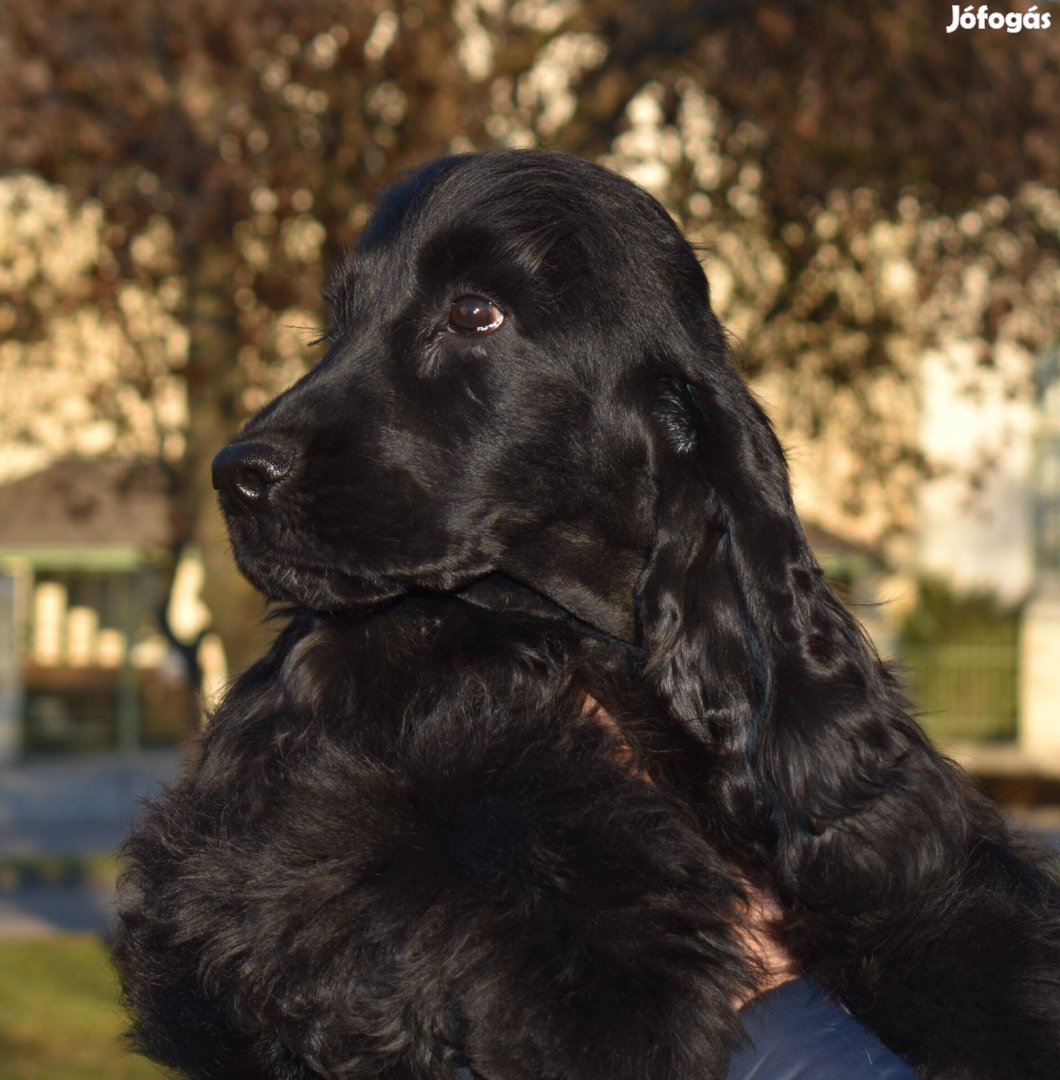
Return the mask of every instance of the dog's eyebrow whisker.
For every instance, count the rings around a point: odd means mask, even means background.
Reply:
[[[332,327],[325,327],[297,324],[284,324],[285,328],[302,332],[303,336],[307,336],[306,345],[312,347],[319,345],[324,342],[334,340],[335,335]]]

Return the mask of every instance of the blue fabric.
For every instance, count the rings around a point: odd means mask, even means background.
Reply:
[[[748,1041],[734,1049],[727,1080],[916,1080],[915,1073],[899,1058],[880,1043],[872,1034],[833,1002],[819,985],[807,978],[789,982],[754,999],[738,1014]],[[479,1080],[478,1075],[465,1065],[456,1069],[455,1080]]]
[[[800,979],[782,985],[754,999],[740,1011],[739,1017],[749,1041],[736,1049],[731,1060],[728,1080],[917,1080],[912,1070],[855,1020],[830,1000],[820,986],[808,979]]]

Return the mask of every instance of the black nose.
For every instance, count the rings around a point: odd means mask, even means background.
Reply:
[[[230,445],[221,450],[213,459],[212,476],[214,488],[249,508],[257,507],[266,502],[270,489],[290,473],[293,463],[293,455],[270,444],[250,442]]]

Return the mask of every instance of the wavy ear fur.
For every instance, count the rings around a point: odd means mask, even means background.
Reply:
[[[638,588],[641,633],[649,655],[647,670],[678,719],[704,742],[715,763],[709,795],[721,849],[747,873],[775,890],[787,911],[786,940],[801,968],[847,1000],[863,1021],[931,1077],[1050,1077],[1060,1033],[1060,889],[1048,873],[1046,857],[1009,830],[958,769],[931,748],[861,627],[836,599],[810,551],[792,505],[783,453],[767,419],[723,356],[714,319],[699,334],[712,345],[656,364],[650,444],[658,498],[655,546]]]
[[[906,714],[897,689],[855,620],[835,598],[810,551],[792,505],[784,456],[768,421],[723,356],[668,367],[660,377],[653,427],[652,456],[658,491],[656,544],[639,588],[640,614],[650,670],[678,717],[738,768],[730,789],[733,817],[756,828],[755,847],[768,858],[779,884],[798,896],[817,884],[803,879],[831,827],[853,828],[859,814],[901,784],[897,779],[910,752],[931,756],[919,728]],[[859,877],[876,877],[872,892],[899,887],[904,876],[883,860],[873,868],[863,851],[857,854]],[[829,877],[855,870],[830,850]]]

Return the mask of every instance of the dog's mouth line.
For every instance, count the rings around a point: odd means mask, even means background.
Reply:
[[[424,584],[422,569],[406,579],[399,574],[365,577],[337,567],[287,559],[282,553],[272,552],[267,563],[256,562],[257,579],[268,583],[270,598],[286,611],[292,605],[322,618],[340,618],[344,615],[361,616],[385,610],[406,597],[434,598],[454,597],[477,606],[493,608],[499,605],[489,594],[505,597],[499,606],[505,608],[513,597],[519,606],[528,604],[534,614],[566,623],[583,635],[618,645],[637,658],[644,652],[638,644],[620,639],[594,626],[531,587],[492,568],[481,569],[443,587],[431,587]]]
[[[267,559],[246,560],[244,571],[254,584],[274,602],[285,607],[295,606],[323,617],[366,613],[387,608],[403,597],[414,596],[435,597],[454,595],[490,574],[488,568],[458,575],[452,582],[434,587],[424,584],[422,570],[404,575],[400,572],[389,574],[363,575],[331,565],[292,560],[280,553],[272,552]]]

